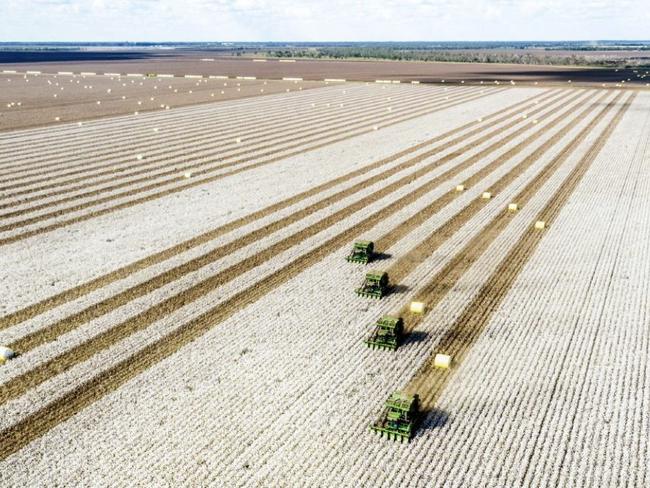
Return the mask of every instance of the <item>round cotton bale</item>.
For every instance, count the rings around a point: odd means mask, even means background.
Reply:
[[[545,229],[546,225],[545,221],[542,221],[540,220],[535,222],[535,229],[541,230]]]
[[[425,304],[422,302],[414,302],[416,301],[410,303],[410,312],[413,313],[420,314],[424,313],[425,309]]]
[[[16,353],[11,349],[5,346],[0,346],[0,364],[3,364],[8,361],[16,357]]]
[[[462,184],[458,184],[460,185],[456,185],[455,190],[457,192],[463,192],[465,190],[465,186]]]
[[[187,179],[191,178],[192,174],[191,172],[185,172],[183,176]]]
[[[55,117],[55,121],[58,121],[56,122],[60,121],[60,117]]]
[[[137,160],[142,160],[144,156],[142,154],[138,154],[136,157]]]
[[[486,200],[491,199],[492,195],[491,192],[483,192],[481,198]]]
[[[434,360],[434,365],[436,368],[447,369],[450,367],[452,360],[451,356],[445,354],[441,354],[439,353],[435,355]]]
[[[240,137],[237,137],[235,140],[236,143],[239,144],[242,142]]]
[[[512,212],[516,212],[518,209],[518,204],[516,203],[510,203],[508,206],[508,211]]]

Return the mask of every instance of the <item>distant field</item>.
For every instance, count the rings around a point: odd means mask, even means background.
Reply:
[[[569,79],[574,83],[593,84],[626,82],[644,86],[650,79],[640,79],[632,69],[560,67],[516,64],[444,63],[377,61],[293,60],[296,62],[281,62],[275,59],[264,62],[255,62],[250,58],[230,56],[220,57],[208,51],[151,51],[136,52],[79,52],[71,53],[59,52],[15,53],[0,50],[0,71],[7,69],[25,70],[30,69],[41,70],[45,72],[71,71],[158,73],[217,75],[237,76],[242,75],[268,79],[280,79],[284,77],[301,77],[307,80],[321,80],[325,78],[343,78],[356,81],[372,81],[385,78],[407,81],[438,82],[442,80],[458,82],[480,82],[509,81],[551,83],[566,83]]]
[[[340,83],[299,91],[293,82],[242,82],[242,91],[276,86],[278,93],[154,111],[156,103],[172,103],[167,81],[76,78],[69,103],[81,111],[112,86],[118,103],[154,96],[149,112],[133,117],[114,117],[0,133],[0,343],[20,354],[0,366],[0,483],[6,486],[438,486],[643,487],[649,484],[650,372],[648,279],[650,230],[650,92],[637,90],[545,86]],[[120,64],[101,68],[123,72],[177,70],[190,72],[271,75],[324,74],[329,63],[255,63],[247,59],[228,62],[194,61],[179,65]],[[390,441],[370,431],[390,393],[399,390],[420,394],[422,413],[410,444]],[[403,316],[406,336],[396,351],[369,349],[363,342],[383,315]],[[53,116],[51,77],[12,77],[8,84]],[[370,269],[387,271],[392,285],[380,301],[354,294]],[[339,76],[370,66],[364,75],[409,77],[407,63],[351,63]],[[379,254],[367,267],[344,260],[355,240],[372,239]],[[173,80],[181,92],[195,86],[204,96],[224,81]],[[452,356],[450,369],[437,368],[433,360],[437,352]],[[409,311],[413,300],[424,303],[424,314]]]

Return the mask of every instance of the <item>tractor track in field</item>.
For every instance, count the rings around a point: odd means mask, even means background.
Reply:
[[[141,270],[167,260],[174,256],[208,242],[237,229],[254,222],[348,181],[382,167],[398,159],[418,151],[457,134],[473,126],[481,123],[477,121],[472,121],[459,127],[346,174],[233,221],[178,244],[160,252],[137,261],[96,279],[68,290],[11,314],[0,318],[0,331],[34,317],[58,306],[78,298],[114,282],[125,278]],[[485,122],[496,119],[477,128],[461,137],[465,138],[477,134],[486,128],[492,127],[510,118],[509,112],[532,107],[533,100],[542,101],[555,96],[556,92],[548,91],[512,105],[484,117]],[[441,150],[430,150],[426,155],[431,156],[458,142],[458,138],[445,144]]]
[[[268,279],[250,286],[238,292],[224,302],[193,319],[125,359],[103,371],[19,422],[0,433],[0,459],[6,457],[117,388],[129,380],[177,351],[185,345],[193,341],[246,306],[264,296],[343,245],[360,233],[369,229],[410,202],[414,201],[425,193],[429,185],[425,184],[418,189],[403,196],[388,206],[376,212],[359,223],[332,237],[322,244],[302,255],[272,274]],[[108,331],[108,335],[96,342],[98,346],[105,338],[122,336],[127,330],[114,328]],[[256,260],[263,259],[271,251],[268,249],[255,256]],[[84,356],[92,351],[86,350]]]
[[[478,196],[458,213],[428,236],[386,270],[393,281],[399,283],[419,265],[434,253],[450,237],[461,228],[491,201]],[[591,102],[580,100],[588,106],[572,118],[541,145],[517,164],[495,183],[485,190],[494,196],[502,191],[542,157],[547,151],[558,143],[572,126],[581,122],[592,113],[607,94],[607,92]],[[460,194],[453,189],[432,203],[411,219],[405,221],[390,233],[380,238],[377,243],[379,249],[387,249],[402,236],[407,235],[411,230],[430,218]],[[501,161],[513,158],[532,142],[542,137],[546,133],[539,131],[510,149],[501,157],[467,179],[464,183],[467,187],[471,187],[501,165]],[[552,130],[576,109],[571,106],[548,123],[547,130]],[[519,194],[514,200],[522,204],[526,202]],[[531,186],[537,187],[539,181],[543,180],[544,176],[540,176]],[[600,118],[595,118],[588,127],[592,127]],[[577,145],[579,141],[575,138],[571,143]],[[408,319],[404,328],[409,329]],[[574,96],[567,104],[579,97]],[[586,93],[595,97],[595,92]],[[588,131],[581,135],[586,137]]]
[[[47,342],[51,342],[62,335],[141,296],[145,295],[204,267],[300,220],[343,199],[353,195],[423,161],[432,155],[430,151],[422,155],[417,156],[379,174],[369,178],[319,201],[290,215],[275,221],[187,262],[174,267],[148,280],[123,291],[47,327],[26,336],[10,344],[13,349],[24,353]],[[414,178],[410,175],[405,175],[399,180],[335,213],[344,218],[360,209],[409,183]],[[467,149],[460,149],[420,170],[424,175],[460,155]],[[469,169],[484,153],[463,162],[458,166]],[[453,168],[440,177],[448,178],[462,169]],[[500,145],[502,141],[498,141],[485,150],[488,154]],[[555,98],[547,105],[536,106],[540,111],[558,102]],[[577,94],[563,101],[565,105],[582,96]],[[330,217],[326,217],[318,222],[325,222],[326,228],[330,226]],[[490,132],[480,140],[497,134],[498,130]],[[460,137],[448,142],[447,146],[459,142]],[[318,232],[324,229],[316,228],[317,223],[309,232]],[[446,146],[442,146],[433,153],[441,152]],[[541,130],[540,136],[545,132]]]
[[[480,336],[542,239],[544,234],[530,225],[490,275],[477,294],[463,310],[436,346],[436,350],[453,356],[455,365],[462,362]],[[552,223],[568,200],[626,112],[636,96],[635,93],[628,96],[614,116],[560,186],[537,215],[536,219]],[[405,390],[409,392],[419,392],[424,411],[433,411],[439,397],[452,377],[455,367],[448,370],[434,368],[431,355],[407,384]],[[610,111],[623,94],[619,94],[606,110]]]
[[[276,148],[280,145],[300,140],[304,137],[318,135],[323,130],[330,130],[349,126],[382,114],[381,106],[370,100],[367,105],[345,114],[335,114],[325,119],[319,119],[318,116],[302,121],[297,116],[293,126],[302,126],[312,120],[332,120],[334,123],[320,125],[315,129],[279,139],[278,134],[285,134],[287,130],[276,127],[270,132],[259,138],[252,139],[246,144],[238,144],[231,141],[214,146],[212,140],[207,140],[198,147],[192,147],[190,154],[181,154],[159,158],[147,154],[145,162],[132,164],[127,167],[115,168],[114,162],[90,170],[112,168],[95,174],[88,174],[67,180],[54,182],[5,195],[1,199],[7,199],[55,188],[62,188],[56,191],[37,195],[0,204],[0,209],[7,208],[78,191],[86,190],[90,187],[114,182],[116,178],[127,179],[141,175],[145,177],[73,196],[20,211],[26,213],[34,209],[44,208],[53,203],[61,203],[121,188],[132,183],[135,184],[156,178],[160,178],[181,172],[206,166],[209,162],[194,163],[188,166],[178,166],[199,159],[217,158],[221,164],[214,169],[218,169],[250,161],[255,158],[264,156],[270,153],[257,154],[260,150]],[[444,105],[446,100],[433,98],[431,108]],[[414,102],[405,104],[404,107],[408,108],[419,104],[417,97]],[[354,121],[342,126],[336,123],[346,119]],[[63,188],[85,180],[86,184],[68,188]],[[370,114],[366,117],[354,119],[355,114]],[[103,176],[112,176],[112,178],[95,180]],[[171,170],[150,174],[170,167]],[[11,214],[2,214],[0,218],[13,216]],[[23,185],[37,184],[31,180]],[[465,97],[457,97],[450,101],[457,101]],[[236,159],[249,154],[248,158]],[[227,160],[236,160],[226,164]],[[269,144],[263,144],[269,141],[274,141]],[[63,175],[55,175],[57,179]],[[50,182],[51,178],[43,178]],[[89,170],[79,170],[83,173]],[[276,153],[282,149],[275,149]]]
[[[29,162],[34,156],[56,144],[56,149],[50,154],[61,155],[82,143],[94,142],[110,147],[111,139],[119,135],[122,142],[143,140],[150,143],[161,139],[162,133],[157,136],[149,133],[138,135],[123,134],[125,130],[132,129],[136,120],[131,116],[120,116],[113,120],[107,119],[101,124],[87,125],[82,128],[71,124],[60,129],[56,135],[48,136],[51,131],[51,126],[41,131],[44,136],[37,139],[27,137],[18,130],[12,139],[11,133],[5,133],[7,137],[0,139],[0,165],[6,161]],[[181,108],[174,112],[157,112],[157,117],[141,115],[137,120],[137,129],[157,127],[161,129],[170,129],[179,130],[173,135],[177,136],[184,130],[192,127],[191,120],[208,123],[216,121],[214,112],[218,107],[220,116],[233,116],[233,123],[243,119],[249,114],[259,114],[259,108],[268,109],[269,114],[278,114],[285,110],[288,103],[308,108],[306,104],[326,102],[330,100],[340,100],[341,88],[337,89],[324,87],[324,90],[312,93],[306,91],[301,93],[295,92],[288,96],[284,93],[279,97],[264,99],[260,98],[248,100],[246,104],[233,104],[225,106],[229,101],[215,101],[204,103],[189,109]],[[9,143],[16,143],[15,149],[21,151],[20,159],[11,159],[11,152],[3,149]],[[353,96],[373,93],[358,86],[352,86],[347,88]],[[16,164],[12,167],[0,166],[0,168],[21,168],[25,164]],[[263,120],[263,116],[253,118]]]
[[[192,149],[195,154],[198,149],[218,149],[227,148],[235,150],[256,144],[261,141],[273,140],[268,135],[282,134],[292,127],[304,127],[311,121],[325,122],[345,118],[350,118],[358,113],[365,113],[374,107],[378,112],[381,103],[374,94],[367,93],[350,101],[346,100],[348,105],[353,104],[354,110],[341,113],[340,104],[334,94],[323,104],[340,106],[315,109],[310,106],[292,112],[286,105],[273,113],[278,114],[265,119],[263,115],[259,117],[266,121],[261,126],[246,116],[240,117],[246,123],[238,126],[239,120],[227,119],[216,125],[209,126],[209,132],[206,132],[206,121],[187,115],[187,125],[193,128],[180,133],[178,127],[174,125],[175,134],[164,139],[165,133],[153,137],[151,142],[146,142],[147,146],[142,145],[143,138],[134,137],[136,143],[118,152],[112,151],[108,144],[100,146],[96,144],[85,150],[81,157],[77,152],[72,159],[66,159],[62,166],[61,158],[69,154],[74,148],[69,149],[55,160],[48,154],[49,161],[39,161],[38,166],[26,168],[22,165],[21,170],[11,173],[11,177],[3,179],[0,183],[12,182],[16,177],[16,173],[30,171],[39,173],[18,177],[23,179],[53,175],[49,178],[44,178],[14,183],[0,187],[0,192],[20,188],[56,178],[72,176],[113,167],[115,163],[98,164],[126,158],[132,159],[135,153],[155,148],[147,153],[148,159],[157,158],[198,143]],[[468,91],[454,91],[451,96],[436,92],[432,97],[426,97],[421,94],[410,94],[394,95],[399,103],[416,100],[439,101],[444,103],[445,98],[456,98],[473,95]],[[175,158],[166,156],[149,163],[144,162],[129,166],[127,170]],[[264,134],[265,139],[250,139],[251,134],[259,134],[262,128],[272,128]],[[234,143],[235,135],[246,141],[246,145]],[[112,144],[123,144],[125,137],[112,140]],[[208,118],[219,120],[224,114],[217,113]],[[92,157],[92,166],[88,166],[84,158]],[[221,131],[221,127],[236,127],[228,132]],[[28,193],[46,188],[40,188],[24,190]],[[72,183],[83,180],[73,179],[62,183]],[[164,147],[156,148],[155,144],[164,144]],[[20,191],[7,196],[18,196]],[[151,126],[145,131],[153,133]],[[89,178],[103,175],[87,175]],[[68,164],[75,161],[81,161],[76,164]],[[97,155],[97,147],[102,151]],[[211,135],[219,135],[212,139]]]
[[[234,169],[226,173],[222,173],[198,179],[180,186],[173,187],[154,194],[145,196],[86,214],[50,224],[36,229],[28,230],[22,233],[0,239],[0,246],[9,244],[57,229],[88,220],[176,193],[246,171],[271,164],[277,161],[291,157],[371,132],[373,128],[363,129],[350,133],[345,130],[330,134],[328,138],[343,134],[336,139],[318,143],[308,148],[304,148],[263,161],[246,166]],[[380,127],[386,127],[417,118],[433,112],[428,109],[414,113],[408,114],[400,118],[389,118]],[[123,193],[120,197],[129,196],[156,188],[174,182],[187,181],[181,176],[171,181],[149,185],[150,186]],[[16,228],[26,224],[20,222],[9,225],[9,227]],[[116,197],[105,197],[104,200],[109,201]],[[473,100],[465,100],[459,103],[466,103]],[[446,106],[439,109],[442,110],[450,107]],[[95,201],[93,204],[103,203]],[[282,148],[286,151],[291,148]],[[3,231],[10,230],[4,227]],[[64,213],[72,211],[68,209]],[[60,212],[54,212],[59,216]]]

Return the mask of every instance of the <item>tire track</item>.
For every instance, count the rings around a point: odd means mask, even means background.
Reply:
[[[115,157],[111,155],[104,159],[112,162],[79,170],[56,174],[52,176],[6,186],[0,189],[5,190],[24,188],[18,191],[4,195],[3,199],[13,198],[37,192],[64,187],[104,176],[112,176],[112,178],[89,182],[85,185],[81,185],[2,204],[0,208],[6,208],[16,204],[23,204],[33,200],[45,199],[58,195],[87,189],[91,187],[115,181],[115,177],[126,179],[171,167],[177,172],[202,166],[198,164],[179,168],[178,165],[187,163],[198,158],[203,159],[224,155],[223,159],[233,159],[258,152],[263,149],[273,148],[285,143],[299,140],[310,135],[322,134],[323,130],[350,126],[383,113],[381,102],[369,99],[362,104],[355,106],[355,110],[343,113],[334,113],[324,118],[317,114],[305,119],[297,115],[290,123],[292,128],[309,126],[309,130],[287,134],[287,129],[281,124],[272,125],[273,130],[258,138],[249,139],[246,144],[240,144],[230,137],[223,138],[221,144],[215,144],[219,139],[213,139],[206,135],[199,136],[204,140],[200,145],[192,147],[191,153],[168,156],[173,151],[178,152],[192,141],[183,141],[179,150],[177,146],[168,147],[166,144],[163,149],[154,153],[148,153],[145,162],[132,163],[125,167],[116,168]],[[418,105],[419,97],[406,97],[399,103],[406,102],[401,106],[407,109]],[[429,105],[444,104],[450,98],[441,96],[428,99]],[[471,97],[471,93],[467,92],[450,99],[456,101]],[[77,176],[70,179],[52,182],[52,178],[58,179],[68,176]],[[25,189],[39,182],[50,182],[45,185]],[[315,129],[308,123],[318,120],[319,124]],[[358,119],[357,114],[369,114],[365,117]],[[156,157],[157,153],[164,153],[165,157]],[[159,178],[169,173],[158,173]],[[133,160],[133,152],[128,158]],[[339,125],[347,120],[347,124]]]
[[[127,303],[160,288],[243,248],[304,218],[337,202],[418,164],[432,155],[430,151],[422,155],[418,156],[388,170],[358,183],[349,188],[336,193],[284,218],[277,220],[247,234],[230,243],[223,245],[196,258],[168,270],[150,279],[123,291],[53,324],[45,329],[40,329],[8,345],[16,351],[24,353],[45,343],[55,340],[63,334],[75,329],[102,315],[106,314]],[[400,180],[338,212],[339,218],[344,218],[413,181],[413,176],[405,175]],[[446,156],[419,170],[421,175],[425,175],[440,166],[465,152],[469,146],[477,143],[471,143],[453,153],[454,158]],[[482,153],[462,163],[460,168],[468,168],[502,144],[498,141]],[[457,173],[462,169],[453,168],[444,174],[446,179]],[[539,112],[558,101],[554,100],[546,105],[538,106]],[[578,98],[579,94],[563,101],[563,106]],[[498,129],[488,134],[494,136],[502,131]],[[329,222],[331,218],[327,217],[315,225],[325,221]],[[323,228],[317,228],[314,232],[321,232]],[[463,137],[450,142],[460,142]],[[444,146],[434,151],[438,154]]]
[[[148,195],[103,209],[96,210],[87,214],[71,218],[67,220],[56,222],[37,229],[28,230],[22,233],[0,239],[0,246],[9,244],[63,227],[81,222],[173,194],[236,174],[258,168],[288,158],[364,134],[369,133],[374,129],[363,128],[355,132],[344,130],[329,136],[332,137],[340,135],[338,138],[319,143],[308,148],[303,148],[272,158],[243,167],[236,168],[228,172],[210,176],[192,181],[181,186],[172,187],[151,195]],[[381,127],[386,127],[417,118],[430,113],[449,108],[449,105],[435,110],[425,109],[400,118],[386,118]],[[130,196],[134,194],[156,189],[166,184],[187,180],[181,176],[170,182],[155,184],[129,192],[125,192],[121,197]],[[114,197],[106,197],[103,201],[93,203],[97,204],[112,200]],[[14,223],[12,227],[20,225],[22,223]],[[460,103],[466,103],[473,100],[466,100]]]
[[[545,101],[555,96],[558,92],[548,91],[531,98],[514,104],[484,117],[484,121],[495,119],[491,123],[482,124],[477,121],[472,121],[452,130],[358,169],[240,218],[162,251],[137,261],[108,274],[39,302],[0,319],[0,330],[13,326],[63,304],[76,299],[116,281],[121,280],[141,270],[162,262],[182,253],[270,215],[374,170],[390,164],[398,159],[418,151],[460,133],[466,129],[481,125],[461,137],[466,138],[474,136],[486,128],[493,127],[513,116],[510,112],[533,107],[532,100]],[[460,137],[448,142],[440,149],[429,150],[424,157],[429,157],[461,141]]]
[[[435,349],[452,356],[456,364],[462,362],[478,339],[526,264],[536,249],[544,234],[530,225],[480,289],[478,293],[464,309],[438,343]],[[607,141],[636,96],[632,93],[619,108],[617,112],[575,167],[538,214],[536,219],[551,223],[555,219]],[[453,376],[454,368],[447,370],[435,368],[431,356],[408,383],[405,389],[410,392],[421,392],[422,405],[425,411],[432,411],[443,390]],[[604,109],[609,112],[622,97],[622,93]],[[469,255],[482,251],[468,246]],[[432,289],[434,300],[438,287],[433,284]],[[490,229],[489,234],[495,233]]]
[[[117,143],[124,144],[126,139],[136,142],[117,153],[108,146],[100,146],[101,152],[97,155],[97,144],[66,160],[63,168],[60,158],[67,155],[81,144],[64,151],[55,162],[40,161],[30,168],[25,168],[23,164],[20,171],[8,173],[11,177],[3,179],[0,183],[14,182],[17,172],[36,171],[52,168],[40,173],[21,176],[21,180],[45,174],[55,174],[57,178],[83,173],[83,170],[69,171],[80,167],[87,172],[113,166],[95,164],[123,157],[132,158],[134,152],[147,150],[143,148],[164,144],[162,148],[148,153],[151,158],[167,154],[172,150],[182,149],[200,141],[202,149],[218,142],[224,142],[215,147],[231,146],[238,148],[234,141],[234,134],[246,139],[252,134],[258,134],[261,128],[272,128],[271,134],[280,133],[282,128],[295,127],[305,127],[305,123],[315,120],[320,122],[341,119],[340,107],[331,105],[340,105],[340,96],[333,94],[323,102],[331,107],[315,109],[309,106],[299,109],[284,105],[270,114],[264,113],[252,120],[246,115],[233,119],[224,120],[215,125],[210,125],[210,132],[206,134],[206,125],[215,120],[219,121],[225,115],[219,112],[208,114],[203,118],[196,118],[191,115],[186,116],[186,125],[192,129],[181,131],[177,125],[172,126],[175,133],[154,135],[150,127],[143,129],[148,137],[121,137],[113,141],[113,149]],[[347,105],[353,104],[354,112],[346,111],[343,115],[350,116],[362,112],[365,107],[379,107],[377,95],[367,92],[351,100],[345,100]],[[39,180],[32,180],[0,187],[3,191],[35,184]],[[422,99],[422,94],[403,94],[395,96],[399,102]],[[442,100],[444,96],[441,92],[436,92],[431,99]],[[455,91],[452,95],[456,98],[462,94],[469,94],[469,91]],[[93,157],[93,167],[87,168],[87,157]],[[254,121],[259,119],[266,121],[261,125]],[[224,133],[223,128],[228,127],[232,129]],[[211,138],[215,134],[219,134],[218,138]],[[52,154],[48,153],[48,158],[52,159]],[[69,163],[79,161],[78,165]],[[300,118],[305,115],[309,116],[305,119]],[[258,112],[264,107],[258,107]],[[49,181],[43,177],[42,181]],[[240,122],[246,122],[243,126]]]
[[[479,196],[450,220],[434,231],[406,254],[398,259],[387,271],[393,283],[399,283],[419,265],[429,257],[445,242],[490,202]],[[566,123],[551,137],[509,171],[495,183],[485,190],[496,196],[529,168],[562,139],[572,126],[579,123],[591,114],[597,106],[608,94],[603,92],[599,97]],[[433,202],[411,219],[405,221],[391,233],[379,239],[378,249],[388,249],[392,244],[438,212],[459,195],[455,190],[451,190],[437,200]],[[503,161],[513,158],[528,146],[551,130],[555,130],[556,124],[566,119],[567,115],[575,111],[575,107],[569,107],[548,123],[544,129],[535,133],[509,150],[497,160],[489,164],[464,182],[467,188],[473,186],[501,165]],[[519,194],[514,201],[523,205],[532,194]],[[543,171],[533,186],[537,186],[549,174]],[[581,138],[576,138],[572,143],[576,145],[587,135],[588,131],[581,134]],[[595,118],[588,127],[592,127],[601,119]],[[594,98],[598,92],[589,92]],[[567,104],[578,98],[576,95]],[[406,322],[404,328],[409,328]]]

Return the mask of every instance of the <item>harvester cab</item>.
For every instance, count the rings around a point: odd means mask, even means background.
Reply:
[[[399,392],[394,392],[386,402],[384,411],[380,420],[370,427],[381,436],[385,434],[389,439],[409,442],[414,433],[419,412],[419,398],[417,394],[409,395]]]
[[[374,243],[371,241],[358,241],[354,243],[353,248],[351,252],[346,258],[347,261],[350,262],[366,264],[371,261],[372,261],[374,253]]]
[[[403,319],[389,316],[384,316],[378,320],[370,337],[365,342],[369,347],[383,349],[396,350],[402,341],[403,327]]]
[[[387,293],[388,289],[389,279],[387,273],[379,271],[371,271],[366,274],[365,280],[362,286],[356,290],[356,293],[361,296],[380,299]]]

